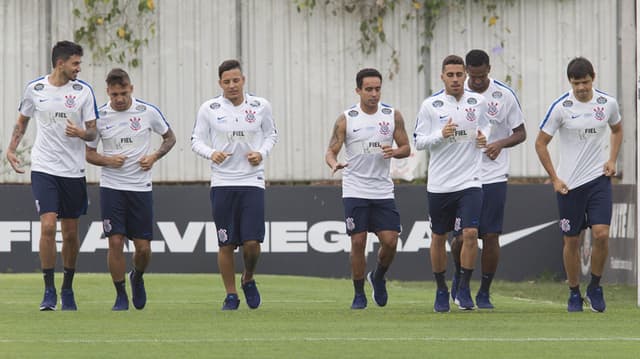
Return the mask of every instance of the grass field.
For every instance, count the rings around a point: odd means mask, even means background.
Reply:
[[[636,288],[628,286],[604,286],[608,307],[606,313],[592,313],[587,307],[583,313],[566,313],[567,291],[564,284],[555,282],[525,283],[495,282],[493,290],[494,311],[462,312],[452,308],[452,313],[433,313],[434,283],[388,281],[389,303],[382,309],[369,300],[369,307],[362,311],[349,310],[353,289],[349,280],[263,275],[256,278],[264,301],[259,309],[250,311],[243,300],[237,312],[222,312],[220,308],[224,294],[218,274],[176,275],[150,274],[145,277],[149,300],[143,311],[114,312],[110,310],[116,296],[108,274],[78,274],[74,285],[79,308],[77,312],[38,312],[42,291],[42,280],[40,274],[0,274],[0,358],[337,358],[637,358],[640,354],[640,310],[636,306]]]

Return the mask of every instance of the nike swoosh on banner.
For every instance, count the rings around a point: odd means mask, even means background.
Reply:
[[[554,220],[546,223],[530,227],[510,233],[504,234],[499,237],[500,246],[503,247],[517,241],[518,240],[530,235],[540,230],[550,226],[558,222],[558,220]],[[479,241],[479,246],[481,246],[482,241]]]

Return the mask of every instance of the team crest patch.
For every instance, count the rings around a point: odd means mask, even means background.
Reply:
[[[607,99],[605,97],[601,96],[597,98],[596,101],[599,104],[605,104],[607,103]]]
[[[439,100],[437,100],[433,102],[432,105],[434,108],[438,108],[443,106],[444,105],[443,101]]]
[[[454,226],[454,231],[460,231],[461,229],[461,218],[456,216]]]
[[[346,226],[349,231],[351,231],[355,229],[355,225],[353,217],[349,217],[345,219],[346,225]]]
[[[245,115],[246,113],[245,120],[246,122],[251,123],[255,122],[256,120],[255,115],[255,111],[251,110],[245,110]]]
[[[487,112],[489,116],[496,116],[498,113],[498,103],[496,102],[490,102],[488,105],[488,112]]]
[[[495,99],[499,99],[502,98],[503,95],[502,92],[498,91],[496,91],[492,93],[492,97]]]
[[[103,110],[99,112],[99,115],[102,117],[106,115],[107,113],[107,111],[105,110]]]
[[[348,112],[348,114],[350,117],[354,117],[358,116],[359,112],[355,110],[352,110]]]
[[[392,110],[388,108],[383,108],[381,111],[383,114],[388,115],[392,113]]]
[[[605,119],[604,107],[597,107],[593,109],[594,113],[594,118],[599,121],[601,121]]]
[[[135,107],[136,110],[141,112],[146,111],[146,106],[141,104]]]
[[[565,232],[565,233],[570,231],[571,229],[570,220],[565,218],[564,218],[560,220],[559,225],[562,231]]]
[[[71,95],[67,95],[66,97],[65,95],[65,107],[69,108],[73,108],[75,106],[75,102],[76,96]]]
[[[40,83],[39,83],[34,86],[34,90],[39,91],[43,90],[44,88],[44,84]]]
[[[476,99],[472,97],[470,98],[468,98],[467,101],[468,104],[473,105],[477,104],[477,99]]]
[[[260,102],[256,100],[255,100],[251,102],[250,101],[250,106],[254,107],[258,107],[260,106]]]
[[[225,229],[219,229],[217,233],[218,235],[218,239],[220,243],[226,243],[228,240],[227,230]]]
[[[80,84],[76,83],[72,85],[72,88],[77,91],[79,91],[83,89],[83,86]]]
[[[103,230],[106,234],[107,233],[111,232],[113,228],[112,227],[112,223],[111,225],[110,219],[104,219],[103,222]]]
[[[211,104],[210,107],[212,110],[216,110],[216,109],[220,108],[221,105],[219,103],[215,102]]]
[[[390,134],[391,131],[390,130],[389,122],[387,122],[381,121],[383,122],[379,122],[380,130],[380,134],[385,135],[385,136]]]
[[[573,101],[571,100],[567,100],[562,103],[563,108],[564,107],[572,107],[573,105]]]
[[[467,108],[466,110],[465,108],[466,114],[466,120],[470,122],[474,122],[476,119],[475,109],[473,108]]]
[[[130,128],[135,131],[137,131],[141,129],[141,118],[137,117],[133,117],[129,119],[130,121]]]

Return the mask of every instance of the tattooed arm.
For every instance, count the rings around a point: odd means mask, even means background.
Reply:
[[[7,159],[14,171],[18,173],[23,173],[26,171],[21,168],[21,164],[20,161],[16,155],[16,150],[26,131],[28,123],[31,118],[20,114],[14,127],[11,139],[7,151]]]

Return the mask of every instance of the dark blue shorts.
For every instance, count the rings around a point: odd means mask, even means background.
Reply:
[[[230,245],[241,246],[244,241],[255,240],[261,243],[264,241],[265,231],[265,222],[264,209],[265,205],[264,196],[264,189],[258,187],[246,186],[225,186],[221,187],[212,187],[210,193],[213,217],[217,230],[217,235],[219,246],[225,246]]]
[[[347,233],[349,235],[362,232],[369,232],[376,233],[380,231],[387,230],[401,232],[400,216],[395,204],[395,199],[374,199],[352,198],[343,198],[343,202],[345,214],[345,221]]]
[[[88,201],[86,185],[86,180],[84,177],[74,178],[61,177],[35,171],[31,171],[32,190],[35,200],[36,208],[39,215],[51,212],[56,212],[59,218],[65,218],[74,219],[86,214],[88,206]]]
[[[560,218],[560,227],[564,235],[569,236],[578,236],[582,230],[593,225],[599,224],[610,225],[612,213],[612,189],[610,177],[605,176],[601,176],[589,182],[571,190],[565,196],[556,192]]]
[[[151,191],[142,192],[132,191],[117,190],[109,188],[100,187],[101,208],[104,232],[107,237],[117,234],[121,234],[131,239],[142,239],[153,240],[153,199]]]
[[[479,231],[479,235],[481,238],[483,234],[492,233],[502,233],[503,227],[504,212],[507,190],[507,182],[497,182],[499,183],[484,184],[482,188],[483,194],[482,208],[481,213]]]
[[[443,235],[451,231],[459,231],[465,228],[478,228],[479,224],[482,207],[482,189],[476,187],[449,193],[435,193],[427,192],[429,213],[432,231],[434,233]]]

